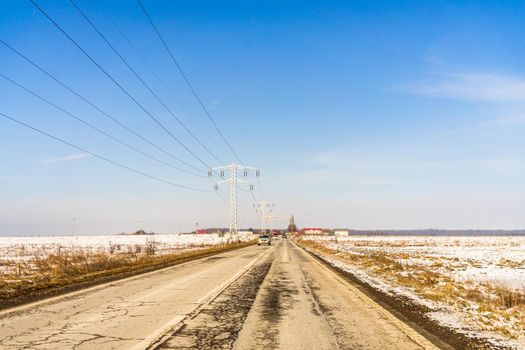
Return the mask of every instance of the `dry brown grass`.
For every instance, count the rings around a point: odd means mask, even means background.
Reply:
[[[521,290],[512,289],[502,285],[493,283],[489,285],[489,289],[492,289],[495,293],[497,297],[497,301],[499,305],[503,306],[509,309],[516,307],[521,307],[525,306],[525,288]]]
[[[325,244],[314,241],[298,239],[297,242],[302,246],[321,254],[327,255],[350,264],[352,266],[365,269],[369,273],[390,283],[412,289],[416,294],[426,299],[444,303],[461,310],[465,308],[478,309],[478,314],[472,314],[473,321],[484,325],[484,329],[497,332],[507,337],[515,338],[522,335],[525,325],[525,288],[518,290],[497,283],[476,283],[472,281],[458,282],[445,273],[448,269],[444,267],[442,262],[434,262],[426,266],[414,264],[406,264],[399,260],[408,258],[398,254],[383,252],[354,253],[329,248]],[[500,325],[496,326],[496,321],[508,321],[512,319],[517,324],[514,330]],[[460,268],[463,262],[457,261],[455,265]],[[507,266],[511,265],[507,260],[501,263]]]
[[[124,274],[164,267],[188,260],[224,251],[240,248],[253,244],[253,242],[234,243],[215,246],[209,246],[191,250],[184,250],[177,253],[162,255],[156,255],[156,242],[148,241],[145,247],[135,247],[124,252],[116,253],[116,248],[107,252],[92,252],[79,249],[72,251],[65,249],[59,249],[56,253],[44,256],[36,256],[27,261],[16,262],[12,273],[3,275],[0,279],[0,303],[21,297],[26,298],[54,289],[61,288],[91,281],[118,274]]]

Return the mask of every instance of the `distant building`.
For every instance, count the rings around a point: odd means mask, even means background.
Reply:
[[[345,229],[334,229],[334,232],[335,236],[349,236],[349,230]]]
[[[190,233],[197,234],[217,234],[221,235],[223,232],[227,232],[228,230],[229,229],[222,228],[218,227],[220,228],[211,228],[199,229],[195,231],[194,231]]]
[[[323,228],[305,228],[302,230],[305,235],[323,235],[323,231],[324,232]]]
[[[292,233],[295,232],[297,232],[297,228],[295,222],[294,216],[293,213],[290,219],[290,222],[288,227],[288,231]]]

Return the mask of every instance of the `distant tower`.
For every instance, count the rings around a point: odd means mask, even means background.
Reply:
[[[297,230],[297,228],[295,222],[294,216],[293,213],[290,219],[290,222],[288,227],[288,231],[292,233],[292,232],[296,232]]]

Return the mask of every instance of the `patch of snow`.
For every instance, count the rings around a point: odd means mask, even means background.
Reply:
[[[350,273],[363,282],[371,286],[377,290],[381,291],[389,295],[393,296],[397,295],[405,297],[421,305],[433,310],[439,309],[439,308],[444,306],[432,301],[420,297],[410,289],[391,285],[379,278],[374,277],[360,269],[348,265],[338,260],[330,258],[326,256],[320,255],[321,258],[337,268]]]
[[[318,241],[326,244],[333,249],[350,252],[356,254],[365,254],[383,252],[408,256],[397,261],[410,265],[423,265],[428,266],[440,261],[448,268],[452,270],[450,276],[460,282],[470,280],[481,283],[497,283],[507,287],[519,289],[525,288],[525,236],[513,236],[497,237],[485,236],[481,237],[469,236],[361,236],[338,237],[316,236],[304,236],[303,239]]]
[[[412,266],[423,266],[461,282],[468,281],[479,284],[496,283],[507,287],[520,289],[525,288],[525,236],[509,237],[467,237],[413,236],[358,236],[340,237],[306,236],[301,239],[317,241],[336,251],[363,255],[373,253],[385,253],[395,258],[398,262]],[[377,276],[367,269],[348,264],[338,259],[339,253],[328,256],[316,253],[332,265],[350,273],[363,282],[388,295],[396,295],[405,297],[432,310],[427,315],[437,322],[467,335],[487,340],[496,346],[504,346],[516,349],[525,349],[525,336],[518,339],[511,339],[495,333],[482,330],[469,323],[469,316],[482,314],[473,306],[459,310],[440,302],[429,300],[419,296],[410,288],[397,285],[393,282]],[[492,324],[512,328],[515,320],[511,319],[502,320],[491,320]]]
[[[36,256],[44,257],[51,254],[66,250],[80,250],[92,252],[103,251],[107,252],[124,253],[138,246],[143,248],[151,241],[155,241],[156,255],[169,254],[177,251],[189,249],[196,249],[205,246],[217,245],[226,242],[226,237],[221,237],[217,234],[164,234],[160,235],[116,235],[70,236],[49,236],[27,237],[0,237],[0,269],[3,262],[11,261],[27,261],[32,259]],[[247,241],[253,239],[253,235],[246,233],[239,235],[241,241]]]

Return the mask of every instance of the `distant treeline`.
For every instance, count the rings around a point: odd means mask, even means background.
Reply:
[[[411,236],[525,236],[525,229],[519,230],[491,230],[487,229],[483,230],[476,230],[472,229],[466,230],[453,230],[431,229],[416,230],[348,230],[350,235],[388,235]]]

